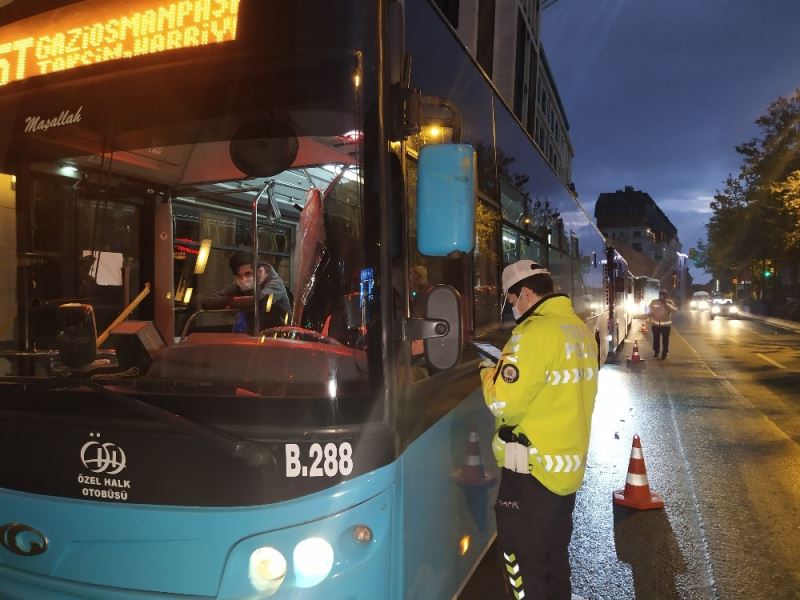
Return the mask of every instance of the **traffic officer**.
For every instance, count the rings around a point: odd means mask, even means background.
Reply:
[[[672,313],[676,311],[677,307],[673,301],[668,298],[668,294],[666,289],[662,288],[659,293],[659,298],[651,301],[648,308],[652,331],[654,358],[659,356],[659,348],[661,352],[661,359],[665,360],[669,350],[669,341],[672,321],[671,320]]]
[[[574,312],[567,295],[555,292],[550,272],[531,260],[520,260],[506,267],[501,275],[505,301],[510,303],[517,324],[496,365],[480,370],[485,401],[495,416],[497,433],[493,440],[493,450],[502,474],[495,509],[500,547],[514,598],[570,600],[571,592],[568,547],[572,532],[572,516],[577,492],[583,480],[597,385],[598,346],[594,335]]]

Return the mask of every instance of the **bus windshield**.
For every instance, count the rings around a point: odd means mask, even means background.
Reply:
[[[372,222],[378,211],[364,197],[364,29],[350,11],[332,11],[319,2],[308,2],[310,10],[330,10],[326,24],[342,23],[302,40],[285,17],[273,38],[247,26],[265,3],[242,1],[236,41],[138,58],[130,64],[110,61],[0,86],[0,196],[3,202],[3,280],[0,286],[0,375],[10,382],[17,378],[112,380],[122,391],[203,422],[239,428],[355,424],[382,418],[370,399],[377,396],[380,334],[375,285],[378,270]],[[93,320],[97,338],[96,351],[87,348],[84,325]],[[273,400],[291,396],[288,408]]]

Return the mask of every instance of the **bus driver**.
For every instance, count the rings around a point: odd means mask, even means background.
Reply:
[[[236,281],[205,300],[202,304],[203,309],[210,310],[229,308],[236,308],[241,311],[237,316],[233,331],[239,333],[253,333],[253,298],[254,280],[252,266],[252,255],[239,251],[232,255],[228,263]],[[287,324],[291,309],[291,304],[284,283],[273,267],[264,261],[258,264],[258,296],[261,328],[275,327]]]

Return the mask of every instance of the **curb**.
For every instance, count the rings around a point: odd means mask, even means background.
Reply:
[[[752,313],[742,312],[739,314],[749,319],[756,320],[797,332],[800,332],[800,322],[776,318]]]

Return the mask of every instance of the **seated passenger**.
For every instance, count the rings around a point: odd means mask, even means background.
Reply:
[[[236,308],[241,311],[237,316],[233,332],[253,334],[253,295],[254,283],[251,254],[239,251],[233,254],[229,260],[229,265],[236,281],[205,300],[202,304],[203,309],[211,310],[227,308]],[[287,324],[291,309],[291,304],[284,283],[273,267],[264,261],[258,264],[258,292],[260,330]]]

